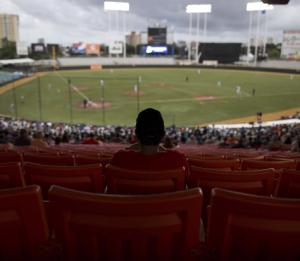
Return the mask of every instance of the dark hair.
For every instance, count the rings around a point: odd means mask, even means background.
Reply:
[[[135,132],[137,137],[141,144],[146,145],[158,145],[161,141],[165,134],[165,130],[164,123],[161,113],[159,111],[152,108],[148,108],[140,112],[137,118],[136,123],[136,127]]]

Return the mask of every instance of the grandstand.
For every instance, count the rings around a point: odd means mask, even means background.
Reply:
[[[204,13],[203,36],[200,27],[202,20],[198,11],[204,6],[188,5],[190,26],[195,25],[192,19],[197,18],[197,38],[191,28],[185,44],[170,43],[174,33],[164,22],[149,24],[147,37],[142,33],[132,33],[133,46],[124,50],[124,39],[114,40],[113,27],[122,21],[125,36],[126,18],[129,25],[136,19],[141,24],[140,16],[129,17],[120,12],[129,10],[129,3],[107,2],[100,16],[90,8],[87,17],[90,24],[94,23],[93,16],[108,17],[107,44],[76,42],[68,49],[64,49],[57,43],[45,44],[43,38],[31,45],[31,56],[35,59],[1,60],[0,83],[0,260],[48,261],[71,260],[166,260],[173,261],[208,260],[300,260],[300,62],[280,59],[255,62],[258,57],[267,57],[263,46],[253,51],[256,59],[236,62],[248,43],[250,54],[258,45],[264,45],[266,39],[241,44],[230,39],[222,42],[208,41],[207,30],[214,30],[215,26],[206,27],[208,13]],[[64,17],[80,6],[78,21],[87,14],[78,1],[64,1],[58,4],[53,0],[56,6],[48,10],[48,3],[43,2],[43,10],[56,12],[57,23],[62,23],[60,9],[64,9]],[[147,121],[141,119],[141,112],[150,107],[157,109],[164,121],[148,115]],[[266,19],[260,11],[256,15],[250,14],[250,26],[256,20],[257,24]],[[295,42],[286,41],[287,50],[293,50],[289,57],[296,56]],[[173,0],[167,9],[170,13],[183,4]],[[219,15],[224,3],[215,9],[219,18],[212,16],[208,21],[224,19]],[[151,15],[151,8],[142,0],[144,14]],[[51,37],[59,34],[58,42],[66,36],[58,32],[51,32]],[[78,25],[78,32],[72,27],[72,38],[83,29]],[[176,24],[180,22],[179,10],[176,9]],[[263,0],[282,4],[285,0]],[[94,32],[85,25],[84,34]],[[34,22],[43,25],[43,18]],[[274,44],[273,54],[279,51]],[[23,50],[21,57],[26,56],[27,50]],[[91,0],[84,3],[93,6]],[[229,0],[225,7],[231,8]],[[268,30],[275,32],[273,25]],[[196,13],[189,13],[195,7]],[[228,25],[224,22],[222,30]],[[160,9],[165,7],[161,2]]]
[[[13,72],[15,73],[1,71],[0,74],[0,85],[2,86],[8,83],[13,82],[24,77],[24,74],[21,72]]]

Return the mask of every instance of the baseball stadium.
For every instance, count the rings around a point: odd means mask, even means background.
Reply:
[[[95,72],[88,70],[50,71],[11,83],[1,89],[0,104],[0,111],[2,115],[32,120],[58,122],[133,126],[138,112],[148,107],[154,107],[162,112],[167,126],[173,125],[180,126],[196,126],[221,122],[245,122],[255,121],[257,111],[268,115],[268,119],[276,120],[285,115],[287,110],[295,113],[299,110],[300,90],[300,79],[297,73],[266,72],[226,69],[209,69],[196,67],[194,68],[117,68],[105,69]],[[83,100],[89,100],[88,106],[83,106]],[[241,89],[240,93],[235,92],[238,85]],[[11,106],[15,102],[15,107]]]
[[[263,260],[300,260],[300,24],[299,16],[300,4],[293,0],[237,0],[217,3],[211,0],[119,1],[72,0],[33,1],[30,5],[21,0],[7,0],[0,5],[0,260],[68,261],[95,260],[133,261],[154,260],[172,261]]]

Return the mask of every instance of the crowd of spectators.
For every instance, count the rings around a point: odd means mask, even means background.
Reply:
[[[283,116],[281,118],[282,120],[287,119],[300,119],[300,112],[297,112],[291,115],[285,116]]]
[[[115,142],[113,143],[132,144],[136,141],[135,132],[133,127],[116,126],[100,126],[81,124],[76,124],[72,125],[64,123],[55,123],[21,120],[15,120],[8,118],[0,118],[0,144],[9,144],[17,146],[28,145],[41,146],[58,145],[62,143],[83,144],[97,144]],[[164,141],[165,148],[171,148],[185,144],[216,144],[221,147],[244,148],[263,148],[272,150],[276,150],[280,149],[300,152],[300,125],[279,125],[272,127],[264,127],[232,129],[220,129],[204,127],[183,127],[183,128],[172,126],[166,128],[166,135]]]

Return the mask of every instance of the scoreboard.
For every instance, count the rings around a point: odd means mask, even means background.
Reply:
[[[165,27],[149,27],[148,30],[148,45],[155,46],[162,46],[167,44],[167,28]]]
[[[205,60],[212,60],[217,61],[220,63],[233,63],[237,61],[239,61],[239,56],[240,58],[242,44],[240,43],[201,43],[199,46],[199,54],[200,58],[199,61],[200,63],[204,61]]]

